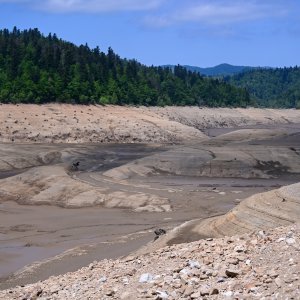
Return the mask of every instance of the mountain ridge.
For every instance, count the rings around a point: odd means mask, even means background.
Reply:
[[[188,71],[197,72],[204,76],[213,77],[233,76],[233,75],[241,73],[248,71],[263,68],[261,67],[243,66],[239,66],[233,65],[226,63],[222,63],[212,67],[202,67],[187,65],[183,65]],[[162,67],[169,67],[173,69],[176,65],[165,65]]]

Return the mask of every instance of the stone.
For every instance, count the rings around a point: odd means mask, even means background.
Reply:
[[[114,290],[110,290],[106,292],[106,296],[112,296],[116,293],[115,292]]]
[[[227,292],[223,292],[223,294],[225,297],[229,297],[228,298],[233,296],[233,292],[231,291],[225,291]]]
[[[158,291],[156,291],[157,299],[159,300],[168,299],[169,296],[167,292],[163,291],[156,290]]]
[[[215,295],[219,294],[219,290],[217,288],[213,288],[211,292],[211,295]]]
[[[234,251],[239,253],[244,252],[245,252],[245,248],[242,246],[239,245],[235,247],[234,250]]]
[[[193,277],[189,280],[189,284],[194,285],[200,284],[198,283],[200,282],[199,278],[195,277]]]
[[[205,274],[208,276],[212,276],[214,272],[213,270],[209,269],[205,271]]]
[[[185,268],[183,269],[178,273],[187,275],[191,274],[191,271],[189,269]]]
[[[201,291],[198,291],[190,295],[191,299],[199,299],[201,295],[200,292]]]
[[[272,269],[268,271],[267,274],[269,277],[274,278],[278,277],[279,275],[279,273],[273,269]]]
[[[194,287],[192,286],[187,286],[185,289],[183,294],[186,296],[190,296],[194,291]]]
[[[197,261],[193,260],[189,260],[188,263],[189,267],[194,268],[198,268],[199,270],[200,266],[200,263]]]
[[[218,277],[217,282],[217,283],[221,283],[225,281],[225,278],[223,277]]]
[[[145,273],[141,275],[139,279],[139,282],[142,283],[147,283],[153,280],[153,275],[152,275],[148,273]]]
[[[228,264],[237,265],[239,262],[240,261],[236,258],[231,258],[226,261]]]
[[[292,245],[296,243],[294,242],[296,242],[294,238],[293,238],[290,237],[286,239],[286,243],[289,245]]]
[[[92,269],[90,265],[75,272],[66,274],[54,279],[27,286],[21,286],[5,291],[0,291],[0,299],[79,299],[119,299],[123,300],[140,299],[174,300],[179,299],[229,299],[299,299],[300,259],[298,250],[295,246],[289,247],[286,243],[286,238],[294,238],[297,244],[300,232],[295,231],[292,237],[286,237],[288,229],[282,228],[271,229],[264,240],[258,239],[257,245],[251,246],[250,242],[257,233],[233,237],[233,242],[228,244],[226,239],[214,239],[215,246],[211,254],[207,254],[208,241],[203,240],[183,245],[175,245],[141,256],[137,255],[134,260],[126,261],[126,259],[106,260],[95,263]],[[247,255],[237,251],[237,246],[241,246],[247,249]],[[206,257],[213,262],[208,266],[203,263]],[[277,242],[281,236],[285,236],[281,244]],[[196,268],[198,262],[201,268]],[[172,253],[178,253],[174,257]],[[184,253],[185,258],[181,258]]]
[[[226,276],[227,276],[231,278],[235,278],[236,277],[240,274],[238,270],[228,269],[227,268],[225,272]]]
[[[205,296],[210,294],[210,288],[206,286],[200,288],[200,292],[201,296]]]

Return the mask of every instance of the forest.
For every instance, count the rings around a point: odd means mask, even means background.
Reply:
[[[267,68],[257,69],[238,74],[231,77],[226,77],[225,81],[239,87],[247,89],[251,96],[251,98],[255,100],[258,105],[262,107],[289,108],[296,108],[300,109],[300,69],[297,65],[296,67],[284,68]]]
[[[99,47],[92,49],[86,44],[78,46],[59,38],[54,34],[44,35],[37,29],[20,30],[15,27],[11,31],[7,29],[0,30],[0,103],[33,103],[40,104],[48,102],[58,102],[84,104],[101,104],[162,106],[169,105],[191,105],[215,107],[223,106],[230,107],[244,107],[255,104],[254,100],[250,98],[248,91],[244,88],[236,87],[230,83],[219,79],[206,78],[195,72],[189,71],[178,65],[174,69],[161,67],[146,66],[133,59],[123,59],[110,48],[105,54]]]

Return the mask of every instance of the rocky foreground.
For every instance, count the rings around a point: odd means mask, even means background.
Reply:
[[[46,281],[0,292],[0,299],[142,299],[146,298],[151,299],[299,299],[300,291],[300,223],[292,226],[276,228],[266,232],[262,231],[244,235],[217,239],[210,238],[187,244],[181,244],[164,248],[150,254],[142,256],[132,256],[115,260],[106,260],[94,263],[73,273],[69,273],[56,277],[51,277]]]

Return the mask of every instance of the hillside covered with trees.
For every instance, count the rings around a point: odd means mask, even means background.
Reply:
[[[225,63],[212,67],[206,67],[206,68],[194,66],[186,65],[183,66],[189,71],[201,73],[201,75],[212,77],[218,77],[231,76],[240,73],[248,71],[253,69],[257,69],[256,67],[244,66],[238,66],[232,65]],[[172,65],[165,65],[165,67],[169,67],[173,68],[176,66]]]
[[[225,78],[225,81],[239,87],[247,89],[251,96],[257,103],[259,106],[268,107],[300,108],[300,68],[296,66],[297,67],[269,69],[258,69],[238,74],[232,77]]]
[[[135,60],[121,59],[110,47],[107,53],[100,51],[99,46],[92,50],[86,45],[77,46],[71,43],[58,38],[55,34],[44,35],[40,33],[38,29],[32,29],[21,31],[15,28],[11,31],[5,29],[0,31],[0,102],[5,103],[29,103],[62,102],[87,104],[92,103],[125,105],[123,104],[144,105],[188,105],[221,106],[246,106],[252,104],[248,92],[242,88],[238,88],[217,79],[204,78],[196,72],[192,72],[179,65],[174,68],[148,67],[139,63]]]

